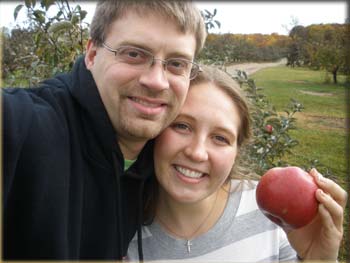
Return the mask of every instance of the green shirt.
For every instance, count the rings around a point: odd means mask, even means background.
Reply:
[[[137,159],[133,160],[130,160],[124,159],[124,171],[126,171],[136,160]]]

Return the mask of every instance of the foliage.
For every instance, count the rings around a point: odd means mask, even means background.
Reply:
[[[284,113],[284,115],[279,114],[269,102],[264,95],[260,93],[261,88],[257,87],[253,79],[249,78],[245,72],[238,70],[236,75],[232,77],[237,80],[246,94],[251,106],[251,110],[253,137],[253,141],[247,145],[243,154],[253,169],[258,174],[262,174],[270,168],[280,166],[285,166],[289,165],[283,160],[284,155],[291,152],[289,151],[298,144],[297,140],[292,138],[289,133],[291,130],[296,128],[295,124],[296,120],[294,116],[297,112],[301,112],[304,106],[293,98]]]
[[[221,27],[221,23],[217,20],[214,19],[217,13],[217,9],[214,9],[213,13],[212,13],[205,9],[204,11],[201,11],[202,16],[205,22],[205,24],[207,32],[209,32],[209,30],[214,28],[216,27],[220,28]]]
[[[2,39],[4,39],[3,46],[3,56],[2,73],[4,78],[7,78],[9,82],[19,76],[25,75],[27,71],[31,68],[31,64],[33,60],[33,51],[34,41],[31,33],[28,29],[15,28],[10,33],[7,29],[2,31]]]
[[[291,30],[289,35],[291,39],[291,42],[289,46],[288,65],[293,66],[291,67],[304,65],[317,70],[326,70],[332,74],[334,83],[337,83],[337,77],[338,71],[348,74],[350,73],[349,65],[346,63],[346,59],[349,45],[348,24],[322,24],[318,25],[311,25],[306,27],[302,26],[296,26]]]
[[[204,63],[225,65],[250,61],[258,62],[271,61],[275,61],[287,56],[287,47],[289,43],[289,37],[280,35],[274,33],[270,35],[256,34],[251,34],[247,35],[241,34],[209,34],[204,48],[198,59]]]
[[[4,57],[6,58],[4,70],[4,76],[10,75],[9,79],[13,79],[20,78],[28,81],[28,85],[34,85],[41,80],[52,76],[60,72],[64,72],[70,70],[77,56],[83,53],[88,35],[87,24],[83,22],[87,12],[81,9],[80,5],[76,5],[73,9],[70,5],[68,1],[62,0],[55,1],[51,0],[41,0],[39,5],[36,0],[25,0],[24,4],[18,5],[14,11],[15,19],[24,7],[27,9],[28,23],[28,28],[14,28],[10,34],[5,34],[5,46]],[[57,12],[53,15],[49,15],[49,11],[53,10],[55,5]]]

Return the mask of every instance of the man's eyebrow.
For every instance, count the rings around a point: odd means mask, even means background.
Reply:
[[[137,41],[125,40],[127,41],[124,41],[120,42],[118,46],[131,46],[143,49],[153,54],[156,53],[154,49],[150,48],[146,43],[141,43]],[[166,55],[166,57],[169,58],[183,58],[192,61],[193,59],[193,57],[191,55],[184,52],[178,51],[174,51]]]
[[[186,59],[190,61],[194,60],[192,59],[194,58],[190,55],[183,52],[175,52],[171,53],[167,56],[170,58],[181,58]]]
[[[121,46],[130,46],[140,48],[150,52],[152,52],[152,50],[145,45],[138,43],[140,42],[130,41],[123,41],[117,44],[119,45],[115,48],[117,48]]]

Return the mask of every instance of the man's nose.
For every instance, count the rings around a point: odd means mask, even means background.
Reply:
[[[162,91],[161,90],[169,89],[170,86],[169,83],[167,76],[166,68],[163,61],[156,59],[154,59],[153,63],[147,68],[143,71],[140,78],[140,82],[142,85],[151,89]]]

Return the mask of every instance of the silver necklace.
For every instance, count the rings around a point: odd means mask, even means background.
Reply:
[[[157,218],[160,223],[170,232],[175,235],[186,240],[185,246],[187,247],[187,250],[189,254],[191,251],[191,246],[193,245],[192,241],[192,237],[194,237],[197,232],[201,229],[204,224],[208,219],[212,213],[214,209],[218,196],[218,192],[220,191],[217,191],[216,195],[215,200],[208,214],[201,223],[196,229],[189,237],[183,236],[178,234],[169,227],[165,222],[161,220],[159,216]]]

